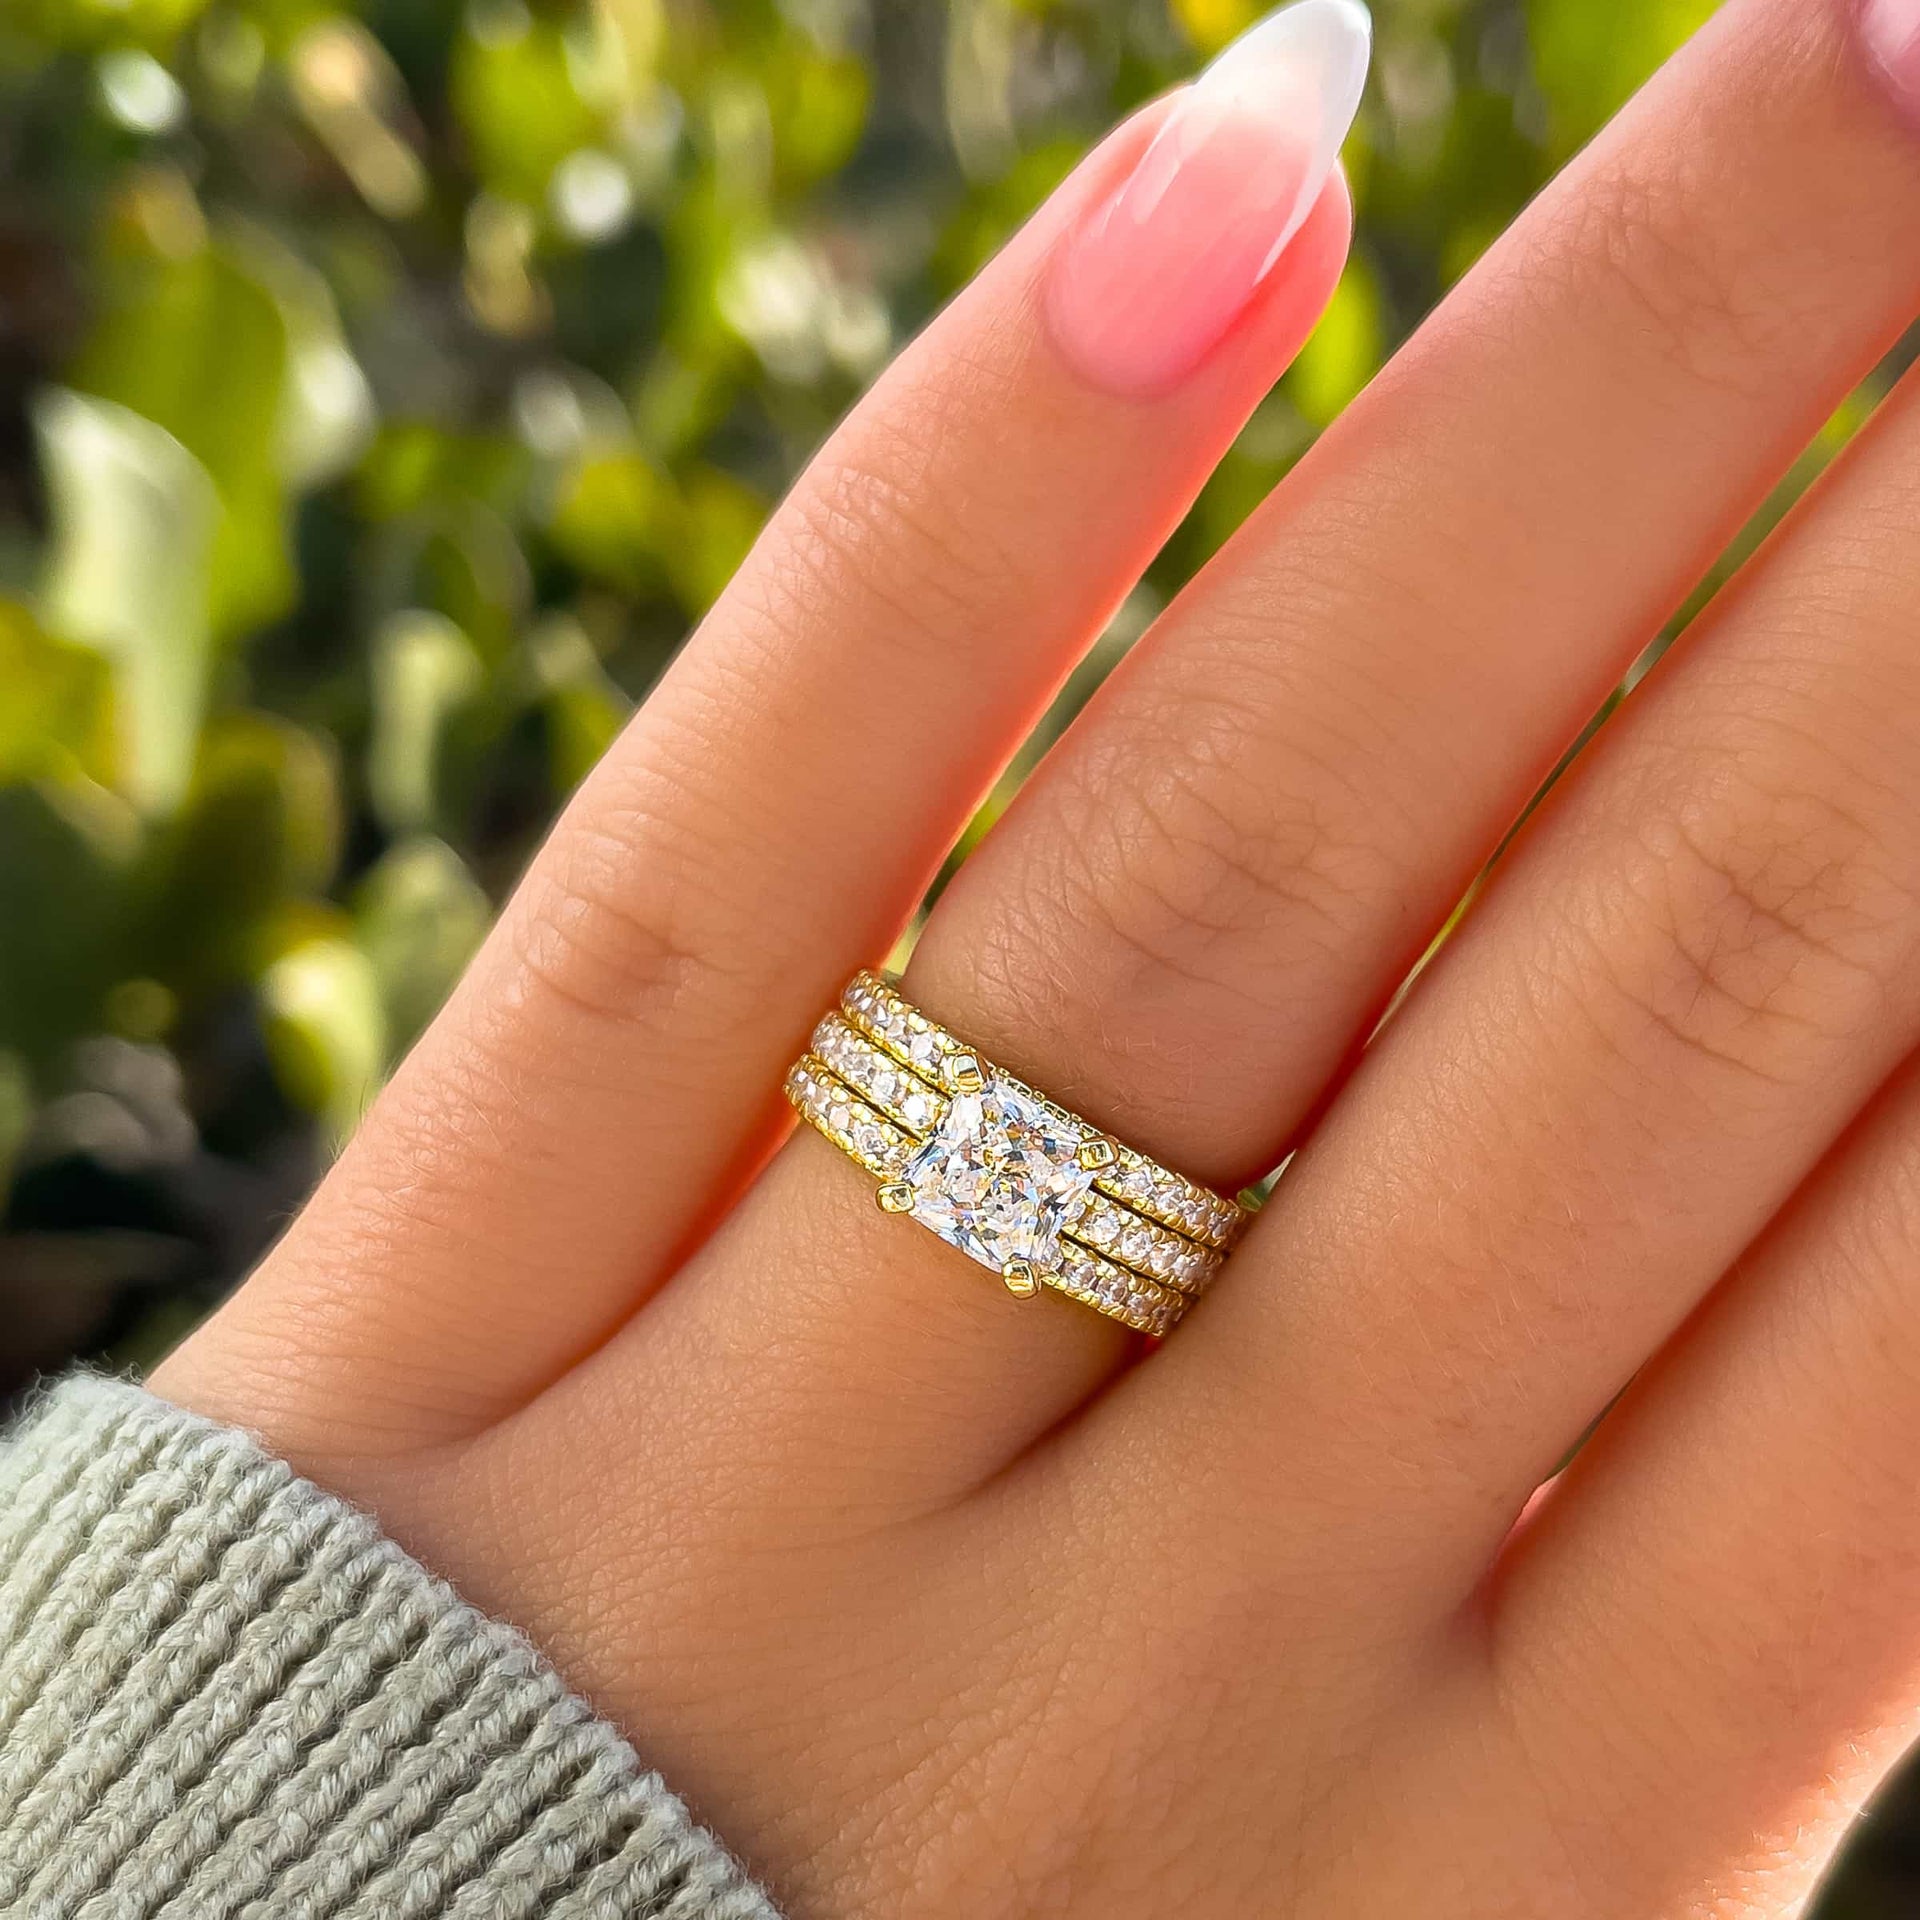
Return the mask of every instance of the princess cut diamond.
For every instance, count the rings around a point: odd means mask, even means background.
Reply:
[[[913,1191],[912,1215],[942,1238],[983,1265],[1002,1273],[1011,1261],[1026,1261],[1039,1271],[1056,1271],[1060,1261],[1058,1235],[1078,1214],[1096,1173],[1078,1161],[1084,1132],[1025,1089],[990,1071],[978,1092],[954,1094],[936,1130],[903,1169],[901,1180]]]

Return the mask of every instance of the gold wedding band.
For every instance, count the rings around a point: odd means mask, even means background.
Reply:
[[[786,1094],[803,1119],[877,1179],[881,1210],[911,1216],[953,1247],[1000,1275],[1009,1292],[1025,1298],[1049,1287],[1141,1332],[1164,1337],[1212,1280],[1250,1217],[1246,1208],[1157,1164],[1028,1087],[921,1012],[879,975],[862,971],[815,1030],[810,1050],[788,1072]]]

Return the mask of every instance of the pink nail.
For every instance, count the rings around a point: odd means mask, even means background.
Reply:
[[[1860,30],[1868,52],[1909,112],[1920,112],[1920,0],[1863,0],[1860,15]]]
[[[1327,182],[1358,105],[1370,52],[1370,18],[1361,0],[1298,0],[1260,22],[1222,52],[1178,101],[1128,178],[1067,237],[1051,271],[1047,305],[1056,342],[1085,378],[1125,396],[1164,392],[1195,370],[1231,327],[1273,269]]]

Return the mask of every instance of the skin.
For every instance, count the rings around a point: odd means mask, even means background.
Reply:
[[[1336,182],[1242,322],[1171,392],[1123,400],[1084,382],[1049,335],[1039,291],[1062,237],[1139,154],[1160,108],[1123,128],[895,367],[816,461],[674,670],[570,808],[464,984],[261,1272],[160,1370],[159,1391],[258,1433],[540,1644],[750,1862],[795,1920],[1025,1916],[1775,1916],[1796,1911],[1856,1810],[1920,1726],[1920,1562],[1911,1463],[1920,1407],[1920,673],[1920,389],[1908,382],[1536,811],[1435,963],[1363,1053],[1388,997],[1587,715],[1841,398],[1920,311],[1920,137],[1885,101],[1839,1],[1733,0],[1491,253],[1131,655],[940,901],[906,982],[933,1014],[1103,1125],[1215,1185],[1299,1154],[1207,1306],[1145,1362],[1112,1325],[1053,1296],[1023,1306],[871,1197],[872,1183],[809,1133],[783,1144],[778,1079],[848,972],[883,952],[972,805],[1305,332],[1338,271],[1348,214]]]

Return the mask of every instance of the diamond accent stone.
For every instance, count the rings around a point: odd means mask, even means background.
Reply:
[[[1075,1216],[1095,1176],[1076,1157],[1084,1133],[1033,1093],[990,1071],[979,1093],[954,1095],[936,1129],[903,1170],[902,1179],[914,1192],[913,1216],[947,1242],[998,1273],[1012,1260],[1025,1260],[1043,1272],[1057,1271],[1060,1261],[1059,1233]]]

